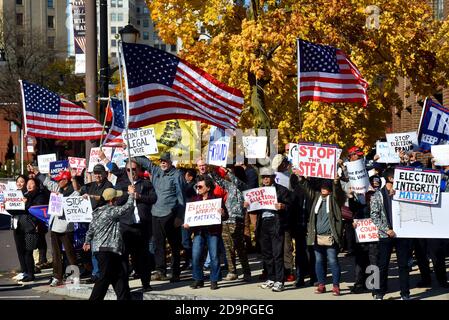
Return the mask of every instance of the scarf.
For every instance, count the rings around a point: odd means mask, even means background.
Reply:
[[[320,208],[324,197],[320,196],[316,204],[314,212],[316,213],[314,214],[318,214]],[[330,196],[328,195],[326,198],[326,213],[329,213],[330,206],[330,202],[329,200]]]

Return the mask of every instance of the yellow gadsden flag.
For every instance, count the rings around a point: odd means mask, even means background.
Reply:
[[[171,152],[173,160],[184,163],[189,163],[200,157],[201,151],[200,122],[174,119],[173,120],[163,121],[143,128],[154,128],[156,136],[156,140],[158,145],[159,155],[164,152]]]

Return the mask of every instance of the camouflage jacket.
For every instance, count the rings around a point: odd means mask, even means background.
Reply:
[[[112,206],[107,204],[94,210],[92,214],[92,220],[87,231],[85,243],[91,243],[91,252],[97,252],[106,251],[121,254],[122,250],[123,242],[120,231],[120,225],[119,220],[121,216],[126,214],[128,209],[130,209],[133,205],[134,197],[129,195],[127,202],[122,206]]]
[[[239,181],[232,173],[228,172],[228,175],[231,180],[231,182],[224,179],[214,172],[211,175],[213,179],[219,186],[227,191],[227,198],[225,204],[227,210],[229,215],[229,219],[225,223],[236,223],[236,220],[244,221],[244,216],[245,210],[243,205],[244,201],[243,193],[239,189],[237,185]]]
[[[391,228],[388,222],[382,194],[380,188],[371,196],[370,203],[370,217],[375,225],[377,225],[379,238],[388,238],[387,231]]]

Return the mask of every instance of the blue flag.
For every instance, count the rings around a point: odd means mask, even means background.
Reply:
[[[48,227],[50,216],[48,213],[48,205],[40,205],[38,206],[33,206],[29,208],[29,213],[43,222],[44,222],[47,227]]]
[[[430,152],[432,145],[449,144],[449,110],[443,106],[438,104],[429,98],[427,98],[425,102],[418,133],[419,148],[421,152]]]

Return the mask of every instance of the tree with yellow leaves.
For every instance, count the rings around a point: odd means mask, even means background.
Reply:
[[[283,142],[300,140],[334,143],[344,146],[349,144],[367,148],[376,140],[383,136],[390,117],[390,108],[394,106],[401,107],[401,99],[395,91],[398,77],[407,77],[411,83],[410,90],[421,95],[428,95],[447,84],[449,45],[447,38],[449,23],[434,20],[427,1],[407,0],[377,0],[376,5],[380,11],[378,28],[366,28],[366,21],[370,14],[364,11],[373,2],[362,0],[269,0],[233,0],[147,0],[153,20],[156,24],[161,38],[168,43],[175,43],[178,38],[182,41],[181,57],[203,69],[229,85],[240,88],[245,96],[245,104],[249,107],[243,112],[240,127],[278,128]],[[332,104],[316,102],[297,103],[296,68],[296,38],[301,38],[310,42],[330,45],[339,48],[348,54],[370,85],[368,93],[369,101],[366,109],[356,104]],[[199,41],[203,29],[207,33],[207,41]]]

